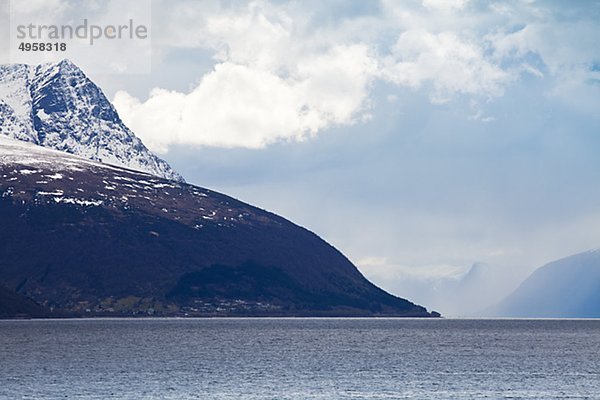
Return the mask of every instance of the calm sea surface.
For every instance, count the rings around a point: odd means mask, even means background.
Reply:
[[[600,320],[415,320],[393,319],[208,319],[200,320],[158,319],[96,320],[0,321],[0,399],[357,399],[509,399],[600,398]]]

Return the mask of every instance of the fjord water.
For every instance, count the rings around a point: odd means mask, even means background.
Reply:
[[[92,320],[62,320],[0,321],[0,399],[9,399],[369,399],[584,398],[600,398],[600,320],[472,320],[386,319],[96,319]]]

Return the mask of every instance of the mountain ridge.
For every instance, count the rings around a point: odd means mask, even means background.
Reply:
[[[514,291],[499,303],[487,311],[488,315],[508,317],[589,318],[600,318],[600,250],[596,249],[576,254],[553,261],[538,268]]]
[[[163,160],[152,154],[121,120],[117,112],[99,87],[94,84],[75,64],[66,59],[56,63],[35,65],[17,64],[0,65],[0,134],[16,139],[77,155],[96,161],[100,161],[150,173],[167,179],[183,181],[182,177]]]
[[[56,64],[0,66],[0,219],[4,223],[0,235],[0,284],[5,288],[0,297],[0,313],[22,309],[41,315],[52,309],[52,315],[89,316],[392,316],[435,317],[439,315],[409,301],[389,294],[368,281],[342,253],[310,231],[274,214],[213,191],[188,184],[162,160],[153,155],[123,123],[100,89],[76,66],[66,59]]]
[[[343,254],[311,232],[281,217],[214,191],[132,170],[97,162],[5,137],[0,137],[0,218],[3,222],[0,239],[0,282],[10,290],[64,314],[87,316],[121,316],[144,315],[179,316],[402,316],[425,317],[440,316],[404,299],[393,296],[370,283]]]

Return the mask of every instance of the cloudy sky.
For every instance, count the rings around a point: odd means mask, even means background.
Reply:
[[[145,143],[179,170],[189,182],[218,190],[280,214],[318,233],[348,256],[366,276],[400,296],[416,281],[459,275],[477,261],[508,270],[527,270],[552,260],[600,245],[600,1],[337,0],[291,1],[156,1],[152,2],[151,74],[95,73],[91,58],[74,59],[112,98],[122,118]],[[72,3],[56,0],[31,3],[29,12],[80,12]],[[122,11],[114,1],[106,13]]]

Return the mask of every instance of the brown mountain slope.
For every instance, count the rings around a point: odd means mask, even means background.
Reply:
[[[67,154],[8,139],[2,138],[0,142],[0,218],[3,228],[0,232],[0,283],[47,306],[60,310],[88,315],[125,315],[138,314],[177,315],[348,315],[431,316],[424,308],[385,292],[367,281],[347,258],[313,233],[273,214],[210,190],[141,173],[84,160]]]

